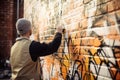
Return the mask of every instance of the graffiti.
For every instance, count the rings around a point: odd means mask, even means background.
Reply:
[[[34,1],[30,4],[31,6],[25,13],[25,17],[31,20],[33,24],[33,29],[34,35],[38,41],[42,42],[43,41],[48,42],[52,40],[55,32],[56,25],[61,22],[63,23],[66,29],[65,33],[63,35],[62,42],[60,47],[58,51],[52,55],[45,57],[39,58],[42,59],[41,64],[41,76],[43,80],[120,80],[120,27],[120,7],[118,3],[120,3],[120,1],[118,0],[63,0],[49,1],[51,0],[45,1],[37,0],[36,2]],[[31,7],[33,11],[30,13],[32,14],[27,15],[30,10]],[[27,9],[27,7],[24,8]],[[43,13],[38,13],[41,12]]]

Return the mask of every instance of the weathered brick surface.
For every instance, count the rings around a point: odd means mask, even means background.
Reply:
[[[30,19],[33,25],[33,29],[34,35],[39,34],[39,36],[34,36],[38,38],[34,38],[36,39],[40,39],[40,42],[44,41],[48,43],[49,42],[53,39],[53,36],[55,32],[55,28],[59,21],[60,22],[64,24],[66,29],[66,33],[63,36],[61,45],[56,54],[45,57],[43,57],[44,61],[42,69],[44,71],[43,74],[43,79],[60,80],[65,80],[69,78],[72,80],[80,80],[78,79],[87,80],[119,80],[120,78],[119,70],[120,68],[120,15],[120,4],[119,6],[120,1],[118,0],[61,0],[48,2],[48,1],[35,0],[33,1],[26,0],[25,3],[25,15],[24,13],[25,18],[26,18]]]
[[[1,47],[0,53],[2,58],[8,57],[10,49],[11,44],[12,46],[12,40],[11,42],[12,38],[12,26],[14,26],[10,23],[12,23],[12,18],[11,18],[13,15],[12,16],[13,10],[10,9],[13,9],[13,0],[9,1],[7,1],[1,0],[0,3],[0,22],[1,20],[0,28],[0,32],[1,30],[0,35],[0,49]]]
[[[15,25],[17,18],[17,0],[0,0],[0,59],[9,59],[10,53],[10,49],[14,42],[15,42],[15,38],[17,37]],[[20,8],[19,12],[20,11],[19,17],[23,17],[23,9],[24,5],[23,7],[23,2],[20,1],[22,0],[19,0],[21,4],[19,5],[22,6],[18,8]]]

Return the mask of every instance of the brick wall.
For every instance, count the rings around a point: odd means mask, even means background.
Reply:
[[[63,36],[61,46],[56,54],[50,55],[45,57],[41,57],[42,61],[41,60],[42,74],[44,75],[41,75],[44,80],[97,80],[120,80],[120,4],[119,6],[120,2],[119,0],[57,0],[26,0],[24,4],[25,7],[24,12],[25,12],[24,17],[32,21],[33,27],[33,36],[32,38],[41,42],[45,41],[46,42],[50,42],[53,38],[53,36],[55,32],[55,28],[58,23],[62,23],[66,29],[66,33],[63,34]]]
[[[4,1],[6,0],[1,0],[0,3],[0,22],[1,20],[0,25],[0,47],[1,51],[0,49],[0,54],[2,57],[3,58],[7,57],[5,56],[9,57],[6,55],[9,55],[9,52],[7,51],[10,51],[10,47],[12,44],[12,40],[11,42],[12,38],[12,28],[13,24],[10,23],[14,23],[13,22],[11,17],[13,16],[12,12],[13,14],[13,0],[9,1],[10,0]]]
[[[15,25],[17,18],[17,0],[0,0],[0,59],[8,59],[10,55],[10,49],[11,47],[15,41],[16,35],[17,37]],[[23,1],[21,0],[19,0],[20,4],[19,6],[20,6],[19,12],[20,11],[19,17],[23,17],[23,6],[24,8],[23,3]]]

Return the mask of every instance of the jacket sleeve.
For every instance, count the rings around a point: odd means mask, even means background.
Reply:
[[[34,41],[32,41],[32,43],[30,45],[29,49],[31,57],[33,61],[36,61],[38,57],[43,56],[49,55],[55,52],[57,52],[58,49],[61,43],[62,35],[61,33],[56,33],[55,37],[54,37],[53,41],[47,44],[46,43],[42,43]]]

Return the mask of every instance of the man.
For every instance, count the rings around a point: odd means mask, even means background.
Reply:
[[[62,27],[58,26],[56,34],[52,42],[48,43],[50,44],[42,43],[38,42],[29,40],[29,38],[31,34],[31,25],[30,21],[23,18],[20,19],[18,19],[18,21],[16,23],[16,28],[17,32],[20,36],[20,37],[16,39],[16,43],[12,46],[11,51],[10,58],[12,73],[12,80],[40,80],[39,78],[39,74],[37,69],[38,63],[38,59],[40,56],[44,56],[49,55],[55,52],[56,52],[59,47],[61,43],[62,33],[61,35],[62,31]]]

